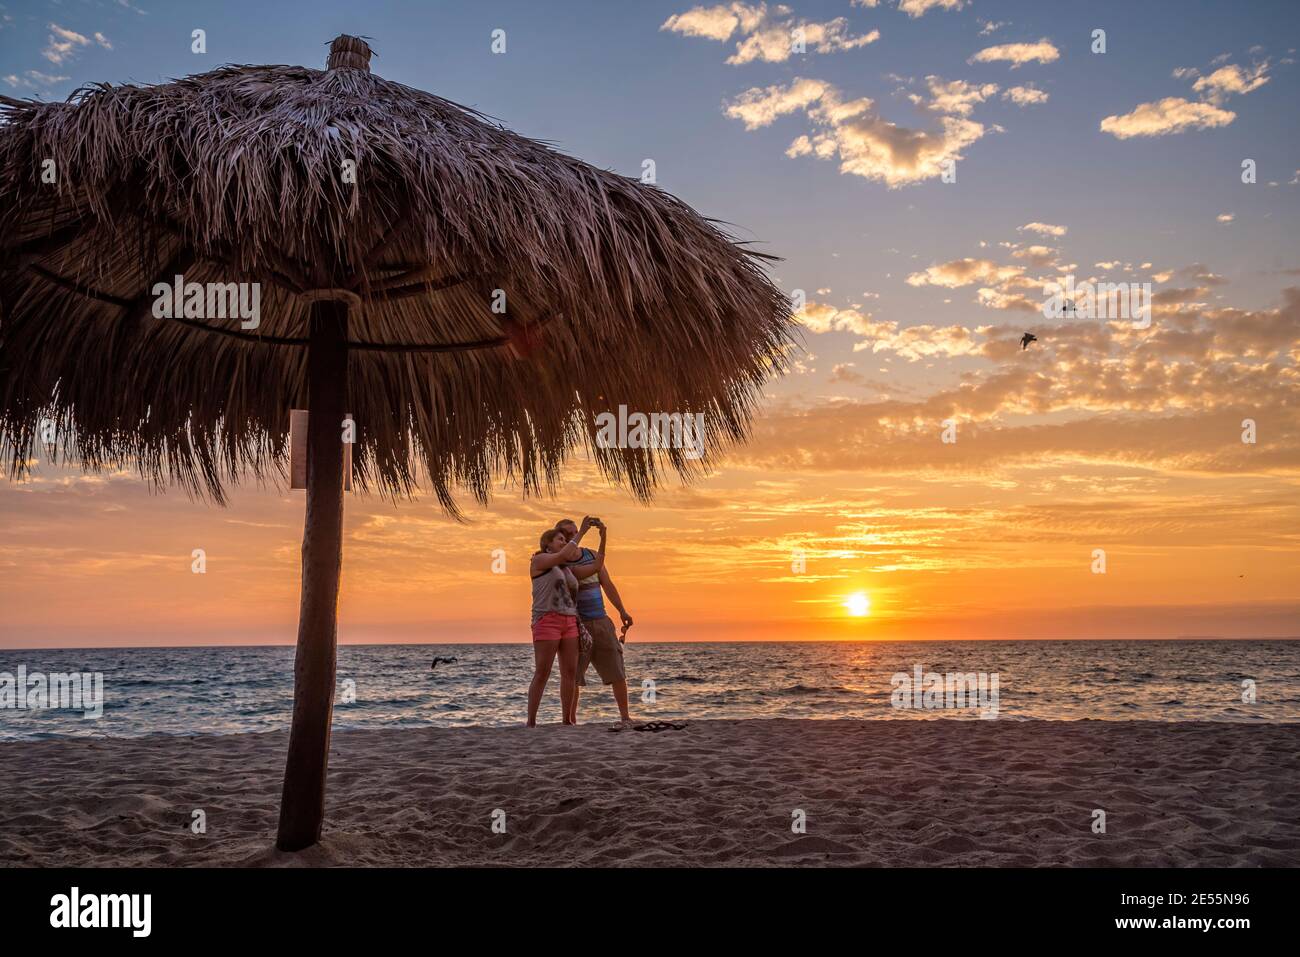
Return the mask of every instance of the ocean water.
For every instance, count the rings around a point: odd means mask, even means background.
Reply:
[[[1040,641],[824,643],[628,643],[626,655],[634,714],[647,719],[789,717],[794,718],[979,719],[978,709],[899,709],[891,705],[892,676],[915,671],[997,674],[999,720],[1070,719],[1266,722],[1300,722],[1300,641]],[[6,673],[100,672],[103,676],[103,714],[95,720],[72,710],[29,710],[0,706],[0,739],[259,732],[287,728],[292,710],[293,647],[205,647],[59,650],[0,650],[0,691]],[[521,724],[532,667],[531,646],[520,644],[341,646],[334,724],[339,729]],[[579,720],[604,721],[618,716],[610,693],[591,672]],[[558,669],[554,670],[539,720],[558,721]],[[1254,681],[1255,703],[1243,702],[1243,683]],[[454,657],[456,662],[429,669],[433,656]],[[347,688],[355,688],[355,703],[342,702]],[[648,689],[653,681],[653,701],[643,701]]]

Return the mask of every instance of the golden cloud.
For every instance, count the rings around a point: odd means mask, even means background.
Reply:
[[[898,9],[912,18],[919,18],[932,9],[938,9],[956,11],[962,10],[967,0],[899,0]],[[872,3],[868,5],[874,6],[876,4]]]
[[[940,77],[931,75],[925,78],[932,98],[927,108],[934,112],[967,116],[972,112],[975,105],[983,102],[997,93],[1000,87],[994,83],[980,85],[961,80],[943,81]]]
[[[1036,62],[1045,64],[1056,61],[1060,57],[1059,49],[1049,40],[1045,38],[1033,43],[1011,43],[992,46],[982,49],[969,58],[968,63],[980,63],[1009,62],[1015,70],[1024,64]]]
[[[1019,266],[1001,265],[989,259],[965,258],[930,266],[922,272],[913,273],[907,277],[907,284],[914,286],[923,286],[927,285],[956,288],[976,283],[1002,282],[1023,275],[1024,269]]]
[[[826,54],[864,47],[880,39],[879,29],[858,36],[850,35],[847,20],[841,17],[824,22],[804,21],[786,17],[778,19],[769,14],[766,4],[750,5],[735,2],[710,7],[698,6],[683,13],[671,16],[660,26],[661,30],[723,42],[737,37],[736,52],[725,61],[733,66],[756,62],[785,62],[795,54],[796,40],[801,40],[806,52]],[[788,8],[779,6],[774,9],[778,16],[788,13]]]
[[[870,98],[845,100],[834,85],[814,79],[796,78],[788,84],[749,89],[725,106],[725,114],[744,122],[747,129],[758,129],[789,113],[804,112],[818,131],[798,137],[786,152],[791,157],[811,155],[823,160],[839,156],[841,172],[881,182],[893,188],[941,176],[950,164],[962,159],[962,150],[984,137],[985,126],[959,116],[943,116],[936,130],[909,129],[882,119]]]
[[[1019,106],[1037,105],[1047,102],[1049,98],[1048,93],[1031,85],[1009,87],[1002,95],[1003,99],[1009,100]]]
[[[1101,121],[1100,130],[1121,139],[1145,136],[1158,136],[1181,132],[1191,129],[1207,129],[1229,125],[1237,118],[1235,113],[1204,102],[1192,101],[1179,97],[1167,97],[1158,101],[1140,104],[1129,114],[1108,116]]]
[[[1035,232],[1041,235],[1049,236],[1057,238],[1062,237],[1068,232],[1068,227],[1038,222],[1031,222],[1017,228],[1017,231],[1024,232]]]
[[[1269,81],[1267,63],[1261,63],[1248,70],[1234,64],[1226,65],[1208,75],[1200,77],[1192,86],[1195,91],[1202,94],[1212,103],[1218,105],[1231,94],[1244,95],[1264,85]]]

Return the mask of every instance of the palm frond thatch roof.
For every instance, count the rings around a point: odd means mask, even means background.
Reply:
[[[605,474],[644,497],[672,469],[687,477],[700,465],[676,450],[601,449],[594,442],[596,413],[608,410],[705,412],[710,452],[743,437],[763,380],[781,368],[793,326],[786,299],[764,274],[763,262],[685,204],[655,187],[592,166],[499,126],[473,110],[371,74],[364,42],[340,38],[327,71],[291,66],[231,66],[157,86],[86,85],[61,104],[0,98],[0,449],[10,476],[22,476],[32,456],[45,457],[41,420],[57,424],[60,456],[92,470],[134,466],[150,479],[222,500],[225,486],[250,473],[260,479],[284,474],[290,408],[305,407],[306,323],[315,289],[351,299],[348,407],[358,424],[353,469],[361,487],[407,495],[422,472],[449,512],[458,488],[484,500],[493,482],[506,477],[533,491],[553,482],[567,451],[586,440]],[[261,294],[261,325],[242,331],[237,319],[193,321],[154,318],[152,288],[178,274],[188,282],[258,282]]]

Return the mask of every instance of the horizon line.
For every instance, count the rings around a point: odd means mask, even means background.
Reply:
[[[1225,641],[1242,642],[1300,641],[1300,635],[1238,637],[1189,635],[1170,637],[1101,637],[1091,638],[1069,637],[1021,638],[948,638],[796,639],[768,639],[637,641],[636,645],[725,644],[867,644],[1007,642],[1132,642]],[[0,647],[0,652],[142,650],[237,649],[296,648],[296,642],[245,644],[138,645],[60,646]],[[461,646],[530,646],[532,641],[478,641],[338,642],[337,647],[426,647],[452,645]]]

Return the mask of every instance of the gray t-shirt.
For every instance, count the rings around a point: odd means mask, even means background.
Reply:
[[[577,580],[569,569],[563,566],[554,566],[532,580],[532,623],[535,624],[542,616],[553,612],[577,617],[577,610],[575,596],[577,589]]]

